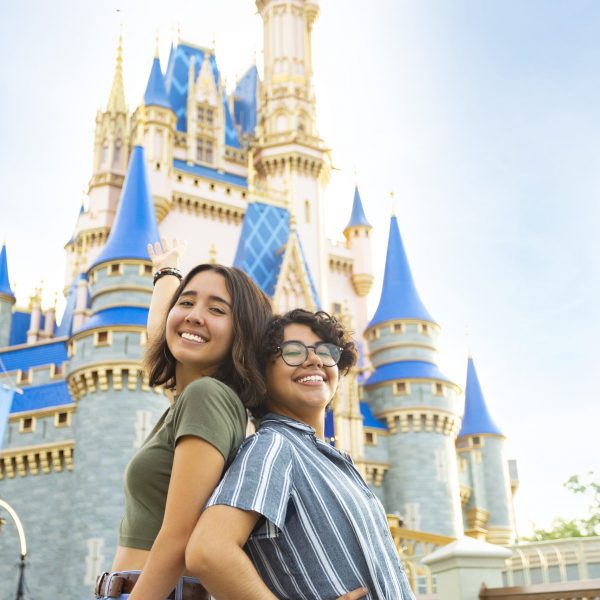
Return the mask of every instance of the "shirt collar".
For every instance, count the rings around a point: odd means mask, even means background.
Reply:
[[[315,435],[315,429],[305,423],[299,421],[292,418],[271,412],[265,415],[262,419],[260,423],[261,427],[265,423],[274,421],[283,424],[300,431],[311,435]]]

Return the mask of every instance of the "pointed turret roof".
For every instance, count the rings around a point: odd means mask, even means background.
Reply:
[[[361,226],[372,228],[366,217],[363,207],[359,191],[357,186],[355,186],[355,191],[354,196],[351,216],[349,221],[344,231],[345,231],[352,227]]]
[[[170,109],[172,109],[171,103],[169,101],[164,79],[160,64],[160,60],[157,55],[153,60],[153,62],[144,97],[144,104],[147,106],[158,106]]]
[[[81,273],[76,277],[75,277],[69,289],[67,296],[67,300],[60,324],[56,329],[55,334],[56,337],[61,337],[70,336],[72,333],[74,312],[75,310],[77,298],[77,289],[78,285],[81,280],[86,281],[87,277],[85,273]]]
[[[458,437],[467,435],[490,434],[503,435],[499,428],[495,423],[490,415],[484,398],[478,378],[473,359],[469,357],[468,362],[467,377],[465,395],[465,409],[461,429]]]
[[[141,259],[148,259],[147,244],[160,240],[153,201],[150,191],[144,156],[144,150],[142,146],[135,146],[132,153],[118,208],[111,231],[105,246],[92,266],[109,261],[128,258]]]
[[[122,65],[123,61],[122,38],[120,34],[117,51],[117,56],[112,86],[107,107],[107,110],[114,113],[126,113],[127,111],[125,101],[125,97],[123,79],[123,70]]]
[[[14,294],[10,286],[8,271],[7,257],[6,252],[6,246],[4,243],[0,252],[0,294],[2,294],[14,298]]]
[[[416,319],[436,323],[419,297],[412,275],[403,244],[396,216],[394,214],[391,218],[384,277],[381,295],[378,307],[368,327],[372,326],[385,321],[397,319]]]

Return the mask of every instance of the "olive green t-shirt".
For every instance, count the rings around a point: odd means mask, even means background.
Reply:
[[[209,377],[204,377],[189,384],[172,405],[162,416],[142,446],[134,456],[125,471],[125,512],[120,528],[119,545],[129,547],[150,550],[162,524],[176,445],[180,437],[192,435],[209,442],[223,455],[227,467],[232,461],[245,436],[247,419],[246,412],[237,394],[224,383]]]

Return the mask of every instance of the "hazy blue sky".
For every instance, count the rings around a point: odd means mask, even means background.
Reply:
[[[336,171],[325,195],[328,235],[338,238],[350,214],[355,168],[367,216],[377,230],[375,252],[378,279],[371,297],[373,311],[377,304],[390,212],[389,190],[394,190],[400,227],[422,299],[442,327],[439,365],[462,386],[466,370],[465,326],[469,326],[472,350],[489,409],[508,438],[509,455],[519,461],[521,484],[515,503],[522,532],[534,521],[545,525],[555,516],[582,516],[584,508],[560,486],[571,474],[600,469],[598,448],[600,371],[599,360],[600,253],[597,231],[600,220],[600,4],[594,1],[426,0],[321,0],[321,16],[314,30],[314,62],[320,133],[332,150]],[[95,111],[107,101],[112,78],[119,22],[123,22],[126,97],[131,110],[142,100],[158,29],[164,70],[171,38],[179,22],[182,39],[209,46],[215,36],[218,63],[229,84],[250,65],[256,47],[260,64],[261,28],[252,0],[195,1],[25,1],[0,4],[0,180],[1,200],[0,235],[7,239],[10,273],[22,305],[40,277],[45,279],[48,298],[63,285],[64,254],[90,174]]]

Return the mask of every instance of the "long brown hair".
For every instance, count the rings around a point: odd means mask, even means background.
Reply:
[[[192,269],[181,282],[170,303],[168,313],[174,307],[183,291],[194,276],[205,271],[212,271],[221,275],[225,280],[227,290],[232,300],[233,341],[230,353],[212,376],[226,384],[236,391],[245,407],[251,411],[262,403],[262,399],[266,391],[264,379],[259,363],[259,357],[262,350],[264,331],[272,315],[272,311],[269,299],[243,271],[234,267],[212,264],[201,264]],[[176,387],[176,360],[169,349],[166,340],[166,319],[160,334],[149,346],[145,355],[144,361],[151,386],[163,385],[171,390]]]

